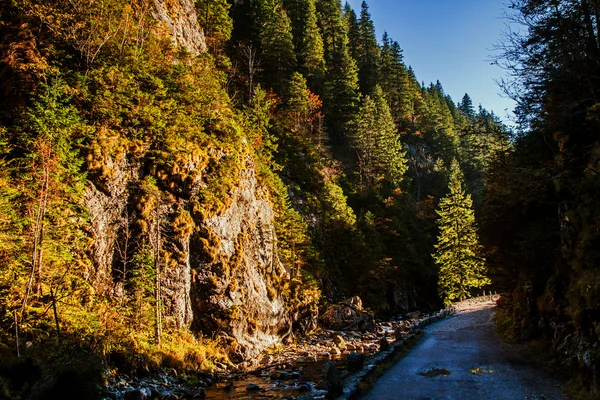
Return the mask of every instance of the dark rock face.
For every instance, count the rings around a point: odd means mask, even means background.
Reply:
[[[328,308],[325,313],[321,316],[320,320],[325,328],[335,330],[343,330],[362,331],[369,330],[375,327],[374,317],[372,313],[362,309],[362,303],[358,297],[354,297],[344,302],[333,305]]]

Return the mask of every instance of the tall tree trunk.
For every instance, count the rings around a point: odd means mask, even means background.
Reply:
[[[29,299],[35,276],[40,276],[41,265],[40,264],[42,252],[41,245],[43,233],[43,224],[47,208],[48,195],[49,177],[49,166],[45,162],[44,169],[44,181],[39,195],[38,206],[36,212],[36,218],[34,226],[31,271],[21,309],[21,317],[22,319]]]
[[[160,233],[159,204],[157,204],[155,214],[155,219],[154,223],[156,232],[155,235],[154,257],[155,277],[155,318],[156,322],[155,327],[155,341],[157,345],[161,345],[162,323],[160,301],[161,296],[160,265],[160,244],[161,240]]]

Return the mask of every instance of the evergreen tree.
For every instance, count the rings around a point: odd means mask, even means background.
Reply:
[[[343,13],[343,19],[347,30],[349,51],[351,56],[357,63],[361,56],[361,41],[360,30],[357,15],[348,2],[346,2],[344,6]]]
[[[256,19],[264,69],[265,70],[264,81],[278,92],[281,93],[285,92],[287,83],[297,64],[295,51],[293,41],[292,29],[290,20],[286,13],[283,9],[279,0],[256,0]]]
[[[474,119],[475,113],[475,112],[472,101],[470,97],[466,92],[464,96],[463,96],[462,100],[458,105],[458,109],[460,109],[465,116],[470,120]]]
[[[456,158],[451,161],[448,189],[449,193],[440,202],[437,212],[440,217],[438,221],[440,232],[433,256],[436,264],[440,267],[439,284],[439,292],[446,305],[455,300],[462,300],[470,296],[472,289],[477,289],[489,284],[490,280],[486,276],[487,271],[476,229],[475,217],[472,207],[471,195],[465,194],[464,183],[464,178]]]
[[[220,54],[226,41],[230,39],[233,27],[233,23],[229,13],[230,6],[227,0],[196,0],[196,7],[198,20],[203,29],[207,44],[208,49],[214,54]]]
[[[360,46],[359,47],[360,54],[357,60],[359,71],[359,81],[362,94],[371,93],[378,81],[378,62],[380,50],[376,38],[374,24],[371,18],[366,1],[362,1],[360,17],[358,22]]]
[[[379,68],[378,76],[378,80],[388,102],[393,117],[395,122],[399,127],[404,128],[408,126],[411,118],[412,112],[410,97],[408,72],[403,62],[402,50],[397,42],[391,40],[387,32],[384,32],[378,64]]]
[[[300,71],[305,74],[311,87],[318,86],[324,75],[324,54],[323,41],[318,26],[316,7],[315,0],[284,0],[284,5],[291,21],[295,47]]]
[[[384,178],[395,185],[399,185],[407,168],[406,163],[406,153],[401,143],[387,103],[380,87],[375,86],[372,96],[367,95],[358,114],[352,141],[358,157],[361,186],[364,190],[370,190],[380,178]]]
[[[339,0],[321,0],[318,4],[320,26],[323,40],[326,66],[326,72],[324,84],[324,103],[328,128],[333,138],[338,140],[342,139],[348,128],[347,124],[351,121],[359,103],[357,68],[355,62],[349,53],[347,32],[342,17],[341,4]]]
[[[447,102],[446,96],[440,82],[438,80],[435,85],[432,84],[427,88],[423,90],[423,94],[426,104],[426,110],[423,117],[423,128],[431,142],[436,157],[440,157],[448,164],[450,159],[458,155],[459,145],[459,138],[455,130],[453,117]]]

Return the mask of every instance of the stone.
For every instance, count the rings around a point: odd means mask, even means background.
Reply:
[[[340,335],[334,335],[333,338],[333,340],[335,344],[338,349],[342,350],[346,348],[346,344],[342,336]]]
[[[389,342],[388,342],[387,338],[384,337],[379,340],[379,350],[381,351],[385,351],[389,350],[390,346]]]
[[[312,391],[312,390],[309,384],[305,383],[304,383],[300,385],[297,390],[302,393],[304,393]]]
[[[275,380],[285,380],[289,379],[289,373],[285,371],[272,371],[270,375],[270,379]]]
[[[398,327],[394,332],[394,335],[396,340],[400,340],[406,336],[407,332],[405,328],[401,326],[402,327]]]
[[[343,381],[340,373],[337,369],[333,363],[329,362],[325,364],[326,371],[327,385],[328,394],[331,396],[336,396],[343,393]]]
[[[363,354],[359,353],[350,353],[347,358],[346,362],[347,362],[348,369],[351,371],[358,371],[362,369],[364,365],[366,358],[367,357]]]
[[[351,305],[355,307],[359,310],[362,310],[362,301],[359,296],[354,296],[344,301],[344,303]]]
[[[374,317],[372,313],[362,309],[357,306],[358,301],[356,299],[354,303],[346,302],[339,303],[331,306],[327,309],[320,319],[321,324],[327,329],[338,331],[362,331],[374,329],[375,325]]]
[[[412,320],[417,319],[420,317],[421,313],[419,311],[415,311],[404,315],[405,319],[407,319]]]
[[[302,375],[301,373],[297,371],[294,371],[290,373],[289,378],[290,379],[294,380],[301,379]]]
[[[147,396],[145,392],[139,389],[128,390],[124,395],[124,399],[127,400],[147,400]]]
[[[261,389],[259,385],[252,383],[248,383],[245,390],[253,392],[256,391],[260,391],[260,389]]]

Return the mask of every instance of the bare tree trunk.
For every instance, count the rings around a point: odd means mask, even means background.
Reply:
[[[27,287],[21,310],[21,319],[23,317],[30,295],[37,269],[40,268],[39,263],[40,263],[39,259],[42,253],[41,248],[41,244],[43,232],[43,223],[47,207],[49,179],[49,169],[48,165],[44,165],[44,180],[38,202],[38,207],[36,213],[36,219],[34,227],[32,258],[32,265]]]
[[[14,316],[15,332],[16,345],[17,357],[20,357],[19,338],[18,322],[17,315],[17,311],[15,308],[14,312]]]
[[[62,341],[59,322],[58,317],[56,303],[56,298],[53,290],[51,286],[50,291],[52,301],[52,305],[55,322],[56,332],[57,332],[58,342],[61,343]]]
[[[155,221],[154,223],[156,232],[155,235],[154,255],[155,277],[155,317],[156,321],[155,330],[155,341],[157,345],[161,345],[162,323],[160,301],[161,296],[160,265],[160,244],[161,240],[160,233],[160,219],[159,210],[160,204],[157,204],[155,212]]]

